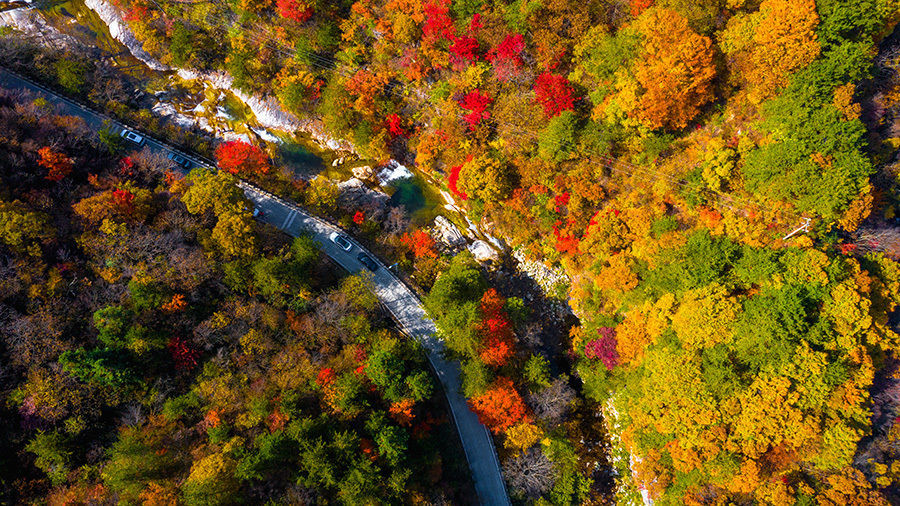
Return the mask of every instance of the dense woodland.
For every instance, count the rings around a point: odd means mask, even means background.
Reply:
[[[900,501],[897,357],[896,305],[900,302],[897,159],[900,137],[900,42],[895,32],[900,9],[892,0],[520,0],[222,1],[200,2],[119,0],[125,18],[149,52],[170,65],[228,72],[242,90],[276,96],[288,112],[320,119],[330,134],[350,140],[365,159],[406,161],[445,187],[472,220],[530,256],[564,268],[572,281],[567,299],[581,321],[571,329],[567,356],[544,356],[525,343],[530,308],[513,294],[500,295],[469,256],[441,257],[425,233],[396,234],[428,295],[425,304],[463,370],[463,392],[498,439],[506,479],[515,501],[540,504],[604,502],[609,491],[601,475],[607,458],[595,425],[600,406],[613,433],[620,500],[634,500],[640,487],[660,504],[881,504]],[[245,259],[221,263],[224,286],[300,315],[296,294],[272,293],[236,276],[277,252],[245,232],[246,212],[218,208],[193,187],[226,188],[225,176],[198,173],[165,189],[207,219],[193,232],[204,249]],[[250,147],[224,144],[217,153],[225,169],[249,178],[268,173],[263,159]],[[320,180],[309,185],[281,180],[280,187],[319,212],[334,213],[337,196]],[[117,197],[112,193],[72,211],[102,227]],[[59,367],[78,380],[90,355],[73,347]],[[38,251],[44,227],[14,246],[25,256]],[[380,226],[351,212],[343,222],[372,235]],[[810,231],[786,236],[808,218]],[[332,293],[322,287],[302,287],[312,293]],[[243,437],[235,420],[230,437]],[[134,298],[128,286],[119,298]]]
[[[113,153],[76,118],[55,115],[46,102],[1,92],[0,97],[0,339],[3,401],[0,447],[0,502],[54,504],[299,504],[470,503],[473,499],[466,463],[440,393],[419,347],[396,332],[362,276],[340,276],[308,237],[292,239],[251,219],[247,202],[229,174],[198,170],[181,179],[162,155]]]

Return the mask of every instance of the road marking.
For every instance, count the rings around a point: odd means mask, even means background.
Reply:
[[[297,213],[295,210],[291,210],[286,217],[281,229],[286,230],[293,222],[297,215]]]

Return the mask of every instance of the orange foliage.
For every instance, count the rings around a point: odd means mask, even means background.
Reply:
[[[500,433],[519,422],[528,420],[525,403],[514,387],[512,380],[500,376],[493,385],[482,394],[473,398],[468,402],[478,416],[480,421],[495,433]]]
[[[636,113],[640,121],[650,128],[682,128],[699,113],[701,107],[713,99],[712,83],[716,75],[711,40],[694,32],[684,17],[671,10],[653,8],[644,13],[637,24],[644,35],[644,53],[635,66],[635,75],[639,83],[646,91],[641,97]]]
[[[48,173],[45,177],[46,179],[54,182],[58,182],[65,178],[73,169],[74,165],[72,160],[64,154],[56,151],[48,147],[44,147],[37,150],[40,157],[37,163],[44,168],[48,169]]]
[[[488,365],[496,367],[504,365],[513,351],[513,331],[504,308],[505,299],[493,288],[485,292],[482,297],[480,309],[482,314],[482,322],[479,330],[485,338],[484,345],[479,355],[482,360]]]
[[[420,229],[410,234],[405,232],[401,239],[401,243],[410,249],[410,250],[416,258],[437,258],[437,253],[435,249],[435,240],[426,232]]]
[[[415,402],[411,399],[402,399],[402,400],[391,403],[389,410],[390,417],[399,424],[405,426],[410,426],[415,416],[412,411]]]
[[[748,79],[753,87],[752,99],[759,101],[768,97],[776,90],[787,83],[788,74],[807,65],[819,55],[821,49],[815,33],[819,20],[814,0],[764,0],[760,6],[759,15],[761,17],[754,32],[753,41],[755,46],[751,55],[752,68],[747,70]]]
[[[184,309],[187,305],[184,299],[184,294],[176,294],[172,296],[171,300],[163,305],[162,308],[163,311],[172,312],[176,312]]]
[[[143,506],[174,506],[178,503],[177,490],[173,487],[167,487],[155,481],[151,481],[147,485],[145,489],[141,492],[139,497]]]
[[[352,107],[361,114],[372,116],[376,113],[376,107],[375,100],[380,91],[387,85],[388,80],[386,76],[381,74],[375,73],[365,70],[359,70],[345,82],[345,88],[350,95],[355,97]]]

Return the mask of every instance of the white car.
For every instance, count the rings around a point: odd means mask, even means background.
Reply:
[[[144,137],[132,131],[128,130],[123,130],[120,135],[125,139],[138,145],[138,146],[143,145],[145,141]]]
[[[352,249],[352,245],[345,237],[341,235],[336,232],[332,232],[329,237],[333,243],[337,245],[345,251],[349,251]]]

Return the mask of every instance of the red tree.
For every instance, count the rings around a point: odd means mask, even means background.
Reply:
[[[116,206],[122,214],[129,214],[134,210],[133,202],[134,204],[135,195],[131,191],[124,189],[117,189],[111,192]]]
[[[503,41],[488,54],[488,58],[493,64],[495,75],[502,83],[519,74],[524,62],[523,62],[521,54],[525,47],[523,36],[520,34],[506,35]]]
[[[169,341],[167,347],[175,364],[175,368],[179,370],[189,370],[197,365],[200,352],[192,347],[188,342],[180,337],[174,336]]]
[[[393,113],[386,118],[386,127],[390,134],[394,137],[400,136],[404,137],[408,136],[408,132],[403,128],[402,123],[402,119],[395,113]]]
[[[296,0],[277,0],[277,7],[280,15],[285,18],[293,20],[300,23],[307,21],[313,14],[313,9],[302,1]]]
[[[654,0],[631,0],[631,14],[635,17],[639,16],[642,12],[654,4]]]
[[[427,4],[424,9],[426,21],[422,28],[423,34],[423,38],[433,40],[443,39],[452,40],[456,37],[456,33],[453,21],[449,15],[450,0],[437,0],[437,1]]]
[[[352,219],[352,220],[355,224],[360,225],[365,221],[365,215],[363,211],[357,211],[354,215]]]
[[[564,111],[573,109],[575,99],[569,82],[565,77],[548,72],[544,72],[537,77],[534,90],[537,102],[542,105],[548,118],[552,118]]]
[[[410,249],[416,258],[425,258],[423,257],[435,258],[438,256],[435,248],[435,240],[426,232],[420,229],[410,234],[405,232],[401,239],[401,243]]]
[[[453,195],[463,200],[468,200],[468,195],[463,191],[459,190],[457,185],[462,165],[458,165],[451,168],[448,177],[448,188]]]
[[[479,330],[484,339],[483,346],[479,356],[488,365],[498,367],[504,365],[513,352],[513,330],[504,307],[506,300],[493,288],[484,293],[481,300],[480,310],[482,315],[482,320]]]
[[[503,377],[499,377],[490,388],[480,395],[473,398],[468,402],[478,416],[480,421],[495,433],[500,433],[511,426],[519,422],[527,419],[526,406],[510,379]]]
[[[48,180],[55,182],[59,182],[72,172],[74,165],[71,159],[64,154],[54,150],[49,147],[43,147],[38,150],[39,159],[37,163],[48,170],[48,174],[44,177]]]
[[[233,174],[264,174],[268,172],[269,168],[268,157],[261,149],[253,145],[239,140],[225,142],[216,148],[215,153],[218,165],[221,169]]]
[[[478,59],[477,50],[478,52],[479,45],[476,39],[472,37],[457,37],[450,47],[449,50],[451,54],[451,62],[453,62],[454,66],[460,66],[464,67],[470,62]]]
[[[460,103],[461,108],[472,111],[464,116],[464,120],[473,128],[483,119],[490,119],[490,113],[486,111],[487,107],[493,102],[492,98],[486,95],[482,95],[477,89],[465,95]]]

